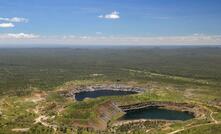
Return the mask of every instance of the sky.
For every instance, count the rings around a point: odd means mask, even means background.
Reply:
[[[0,45],[18,45],[27,44],[34,45],[41,44],[52,44],[56,45],[60,44],[77,45],[221,45],[221,0],[0,0]]]

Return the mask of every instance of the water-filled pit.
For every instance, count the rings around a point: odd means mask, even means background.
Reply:
[[[132,120],[143,119],[160,120],[178,120],[185,121],[194,118],[194,115],[192,113],[179,111],[171,110],[160,108],[156,106],[153,106],[144,108],[130,110],[124,111],[127,113],[119,120]]]
[[[93,91],[84,91],[77,93],[75,93],[75,98],[77,101],[81,101],[85,99],[86,98],[95,98],[105,96],[121,96],[133,94],[134,94],[138,93],[134,91],[129,91],[113,90],[97,90]]]

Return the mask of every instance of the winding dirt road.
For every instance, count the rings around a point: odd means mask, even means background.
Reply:
[[[185,128],[185,127],[171,132],[167,134],[176,134],[183,131],[190,129],[199,127],[203,126],[214,125],[221,124],[221,121],[216,121],[218,120],[214,119],[213,114],[215,113],[211,110],[212,109],[206,108],[209,112],[210,110],[210,117],[213,122],[204,124],[200,124],[188,127]]]

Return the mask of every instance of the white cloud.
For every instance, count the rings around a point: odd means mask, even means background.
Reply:
[[[119,16],[120,13],[116,11],[113,11],[112,13],[104,15],[100,15],[98,16],[99,18],[110,19],[114,20],[119,19],[120,19],[120,14]]]
[[[14,27],[14,24],[12,23],[0,23],[0,28],[10,28]]]
[[[7,18],[0,17],[0,21],[12,22],[17,23],[27,23],[29,20],[26,18],[19,17]]]
[[[38,38],[39,36],[34,34],[30,34],[20,33],[8,33],[6,34],[0,34],[0,39],[29,39]]]

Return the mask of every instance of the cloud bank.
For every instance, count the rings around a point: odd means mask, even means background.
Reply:
[[[38,35],[32,34],[18,33],[9,33],[5,34],[0,34],[0,42],[1,44],[1,40],[6,40],[10,41],[12,38],[12,40],[15,39],[32,39],[37,38],[40,36]]]
[[[59,45],[63,44],[66,45],[145,45],[177,45],[221,45],[221,35],[197,35],[197,34],[186,36],[158,36],[154,37],[146,36],[141,37],[117,36],[77,36],[73,35],[61,36],[42,36],[34,34],[17,33],[9,33],[7,34],[0,34],[0,44],[50,44]]]

